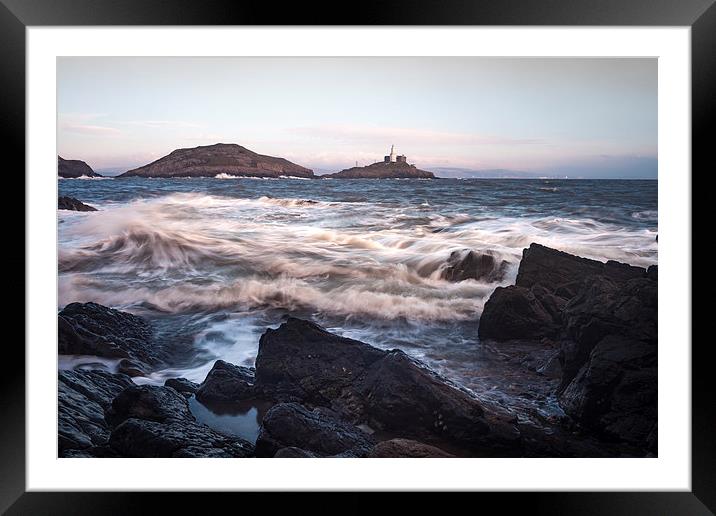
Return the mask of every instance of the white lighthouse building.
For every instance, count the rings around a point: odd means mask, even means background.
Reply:
[[[394,145],[391,145],[391,147],[390,154],[385,156],[384,158],[384,162],[387,163],[403,162],[403,163],[407,162],[407,157],[403,155],[396,155],[394,148]]]

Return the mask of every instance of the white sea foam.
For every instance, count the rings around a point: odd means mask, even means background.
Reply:
[[[352,203],[316,201],[311,199],[263,197],[242,199],[196,193],[183,193],[107,206],[90,217],[69,217],[62,226],[59,252],[60,304],[75,301],[95,301],[113,306],[130,306],[145,303],[165,312],[180,313],[195,311],[273,309],[306,310],[312,313],[373,320],[451,321],[474,320],[480,315],[484,302],[497,285],[513,282],[523,248],[535,242],[576,254],[602,260],[612,259],[644,266],[657,262],[654,234],[647,230],[618,228],[596,220],[553,217],[478,218],[465,213],[444,215],[429,206],[399,207],[360,202]],[[471,280],[453,284],[441,278],[451,252],[463,249],[489,252],[509,264],[506,275],[500,283]]]

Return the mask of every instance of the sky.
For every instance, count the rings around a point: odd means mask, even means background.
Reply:
[[[151,162],[176,149],[221,143],[238,143],[258,153],[281,157],[323,173],[382,160],[392,146],[418,168],[460,175],[464,171],[505,170],[519,174],[597,178],[657,178],[657,59],[617,58],[345,57],[334,58],[210,57],[191,58],[143,57],[62,57],[57,62],[58,154],[67,159],[81,159],[96,169],[125,170]]]

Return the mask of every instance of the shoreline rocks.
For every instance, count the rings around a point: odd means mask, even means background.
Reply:
[[[485,305],[479,327],[480,338],[497,341],[517,339],[535,341],[536,346],[543,337],[556,341],[559,348],[559,368],[554,363],[550,369],[560,380],[557,392],[559,404],[569,416],[581,426],[606,438],[629,443],[655,453],[656,439],[657,402],[658,270],[655,265],[646,269],[612,261],[600,262],[571,255],[533,243],[523,254],[515,285],[496,289]]]
[[[124,363],[125,371],[142,375],[145,369],[162,362],[163,352],[153,340],[153,332],[149,323],[140,317],[91,302],[89,303],[70,303],[58,313],[58,354],[87,355],[128,360]]]
[[[399,350],[383,351],[361,342],[333,335],[314,323],[289,317],[277,330],[269,330],[261,337],[256,365],[256,387],[265,393],[270,392],[281,401],[293,401],[329,409],[347,421],[405,437],[412,437],[428,442],[446,442],[455,447],[482,454],[501,452],[518,454],[521,446],[516,420],[496,414],[487,414],[477,398],[449,382],[427,367]]]
[[[366,343],[333,334],[313,322],[290,317],[276,329],[267,329],[260,339],[255,369],[217,360],[201,385],[182,378],[167,379],[164,386],[135,385],[128,375],[94,371],[60,371],[60,455],[70,457],[297,457],[600,456],[657,454],[657,267],[643,269],[613,262],[602,263],[534,245],[524,252],[515,286],[497,288],[486,304],[478,327],[486,359],[508,386],[494,396],[488,388],[476,394],[452,383],[401,350],[382,350]],[[93,303],[72,303],[59,313],[59,352],[121,358],[120,370],[141,374],[162,363],[164,350],[156,345],[150,324],[139,317]],[[188,404],[192,396],[207,406],[236,407],[262,403],[261,422],[255,444],[197,422]],[[550,398],[552,409],[518,420],[512,409],[527,417],[530,400]]]

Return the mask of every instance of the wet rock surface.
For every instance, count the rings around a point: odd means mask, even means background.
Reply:
[[[372,449],[368,457],[373,458],[448,458],[454,456],[436,447],[408,439],[390,439],[379,443]]]
[[[494,414],[488,418],[479,401],[468,392],[452,384],[424,365],[398,350],[383,351],[361,342],[336,336],[311,322],[290,318],[276,330],[268,330],[261,338],[256,367],[257,387],[276,396],[314,406],[327,407],[348,421],[395,434],[451,444],[478,453],[494,453],[497,449],[517,452],[520,448],[520,434],[513,421]]]
[[[71,303],[58,313],[58,350],[60,354],[90,355],[101,357],[127,359],[131,361],[125,364],[129,373],[135,372],[139,373],[143,366],[157,364],[162,360],[163,352],[152,340],[152,329],[148,322],[140,317],[94,303]]]
[[[185,378],[170,378],[165,381],[164,386],[172,388],[178,392],[183,394],[186,396],[190,396],[196,393],[200,385]]]
[[[130,387],[121,392],[113,401],[108,413],[108,418],[114,427],[109,438],[109,447],[120,456],[129,457],[247,457],[253,455],[253,444],[237,437],[225,435],[213,430],[207,426],[196,422],[189,408],[186,398],[173,388],[145,385]]]
[[[223,404],[241,401],[248,399],[254,396],[254,385],[255,381],[253,369],[248,368],[231,364],[222,360],[217,360],[205,379],[196,391],[196,399],[205,404]]]
[[[451,252],[442,274],[444,279],[455,282],[463,281],[469,279],[481,280],[489,282],[499,281],[503,279],[506,272],[508,264],[505,260],[501,260],[488,253],[479,253],[475,251],[466,249]]]
[[[83,450],[107,444],[110,432],[109,426],[105,418],[105,409],[109,407],[113,399],[123,390],[132,385],[130,378],[124,375],[98,371],[59,371],[58,378],[58,451],[60,456],[71,456],[70,450]]]
[[[577,257],[535,244],[524,251],[515,286],[497,289],[485,305],[479,328],[480,338],[502,342],[513,340],[542,342],[544,338],[557,343],[558,354],[551,354],[536,370],[559,380],[556,393],[559,404],[570,418],[581,427],[605,438],[621,442],[654,452],[656,443],[658,271],[655,265],[645,269],[611,261],[604,263]]]
[[[366,456],[375,444],[372,438],[358,428],[318,411],[311,411],[297,403],[280,403],[271,408],[264,417],[260,434],[256,443],[256,455],[260,457],[273,457],[279,450],[287,448],[297,448],[318,456],[350,456],[357,457]]]

